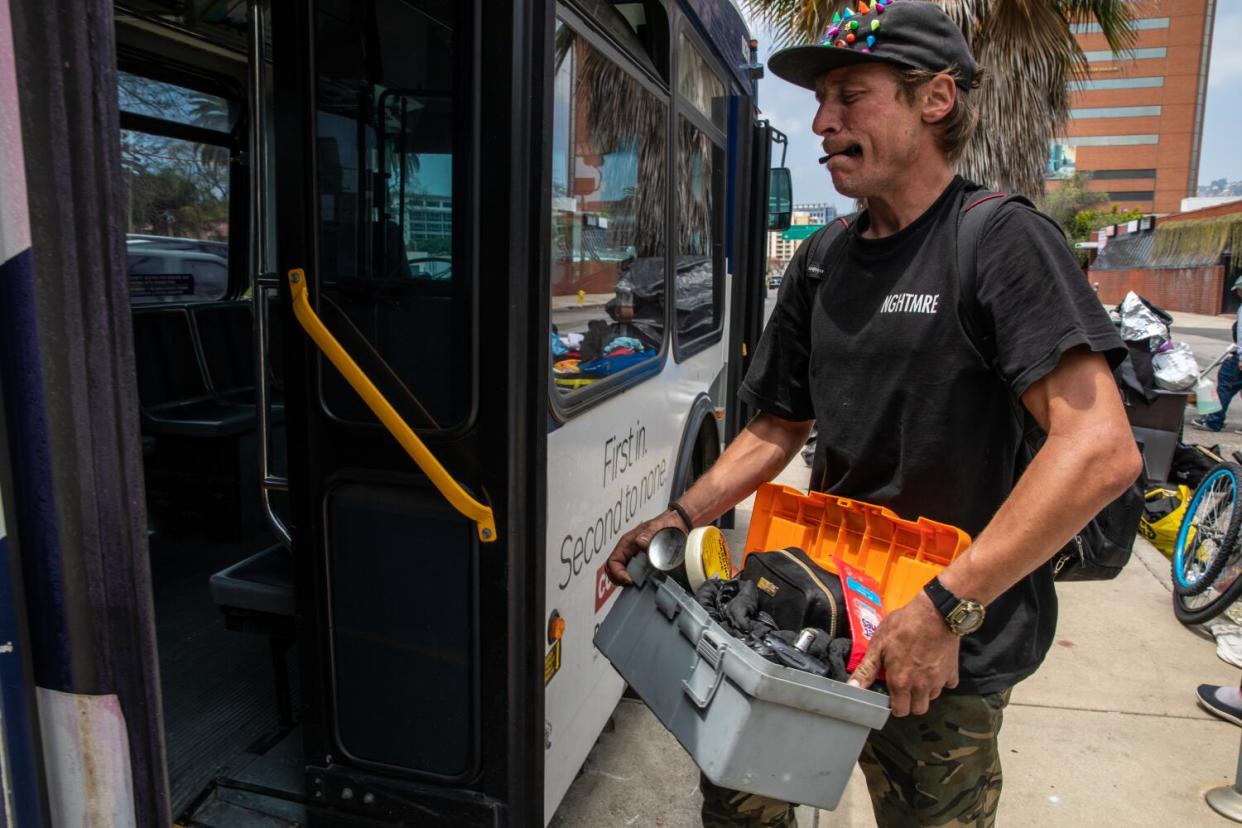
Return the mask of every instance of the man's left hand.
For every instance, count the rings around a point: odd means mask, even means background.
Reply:
[[[910,603],[889,615],[882,621],[870,643],[867,653],[854,672],[849,683],[864,688],[871,686],[882,667],[890,697],[892,715],[902,717],[910,714],[921,715],[927,712],[930,702],[939,696],[943,689],[957,687],[960,638],[951,631],[926,594],[921,591]]]

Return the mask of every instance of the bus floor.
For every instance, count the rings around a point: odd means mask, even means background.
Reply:
[[[205,803],[219,783],[244,775],[248,768],[282,748],[295,751],[299,770],[288,783],[288,793],[301,799],[301,730],[288,733],[280,725],[270,649],[267,637],[226,630],[223,615],[212,599],[208,583],[211,575],[271,544],[268,537],[233,543],[196,537],[154,535],[150,540],[150,549],[171,803],[174,816]],[[290,673],[296,677],[294,658],[290,658]]]

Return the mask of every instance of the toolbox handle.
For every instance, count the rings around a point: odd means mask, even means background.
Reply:
[[[676,618],[680,611],[681,607],[676,598],[668,589],[660,589],[656,591],[655,602],[660,611],[670,622]]]
[[[697,659],[689,677],[682,682],[684,692],[699,709],[707,709],[718,690],[724,676],[724,654],[726,645],[714,639],[709,631],[705,630],[703,635],[696,644]]]

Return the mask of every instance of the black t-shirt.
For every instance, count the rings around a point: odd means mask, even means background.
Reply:
[[[958,177],[924,214],[900,232],[883,239],[862,238],[868,219],[865,211],[834,247],[831,262],[807,262],[815,237],[802,244],[789,265],[773,310],[739,395],[757,409],[793,421],[817,420],[823,491],[886,506],[907,519],[922,517],[954,525],[977,537],[1012,490],[1022,435],[1017,397],[1055,368],[1064,352],[1081,345],[1106,354],[1114,366],[1126,349],[1054,222],[1026,206],[1006,203],[994,212],[980,236],[977,263],[977,304],[967,305],[961,297],[957,264],[957,220],[976,186]],[[959,692],[993,693],[1011,686],[1035,671],[1053,640],[1057,601],[1050,567],[1042,566],[989,605],[982,629],[962,639]],[[994,368],[973,344],[962,318],[972,319],[976,335],[994,337]]]

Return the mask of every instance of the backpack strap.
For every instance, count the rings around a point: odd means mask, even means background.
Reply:
[[[810,238],[806,270],[807,278],[817,283],[821,281],[827,273],[831,262],[837,253],[839,245],[846,237],[846,233],[860,214],[856,212],[843,217],[839,217]]]
[[[961,320],[966,333],[972,344],[989,366],[996,370],[994,363],[997,356],[994,336],[983,321],[983,311],[978,295],[978,278],[977,265],[979,244],[989,221],[1004,204],[1015,203],[1034,207],[1031,201],[1024,197],[981,190],[968,198],[959,215],[957,226],[957,275],[963,313]]]

